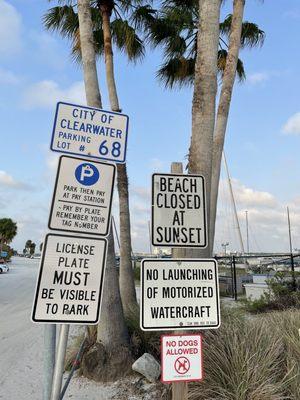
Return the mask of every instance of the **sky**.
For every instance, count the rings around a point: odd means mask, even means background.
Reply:
[[[244,63],[247,77],[246,81],[235,85],[226,138],[225,149],[243,236],[245,241],[245,211],[248,210],[250,251],[267,251],[280,252],[289,251],[286,206],[290,207],[293,247],[300,248],[300,159],[299,155],[300,139],[299,65],[300,7],[299,0],[247,0],[245,19],[258,24],[266,33],[265,43],[261,48],[242,51],[240,55]],[[85,105],[85,99],[81,67],[70,58],[70,43],[56,34],[45,31],[42,24],[42,16],[52,4],[45,0],[0,0],[0,116],[1,120],[0,217],[10,217],[18,223],[18,234],[11,245],[21,252],[29,238],[39,245],[47,231],[47,224],[58,156],[49,149],[56,102],[61,100]],[[156,172],[169,172],[172,161],[186,162],[191,132],[191,112],[192,88],[167,90],[154,76],[162,60],[160,49],[147,49],[144,60],[134,65],[128,63],[123,54],[115,53],[115,71],[121,106],[130,119],[127,160],[129,178],[133,251],[149,251],[148,222],[150,218],[151,173]],[[220,250],[222,243],[229,242],[229,250],[240,250],[226,178],[223,170],[221,178],[215,250]],[[97,63],[104,109],[109,109],[104,77],[103,61]],[[222,18],[230,12],[231,1],[227,0],[222,11]],[[117,194],[114,196],[114,216],[118,219]]]

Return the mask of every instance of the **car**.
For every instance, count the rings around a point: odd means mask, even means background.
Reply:
[[[8,272],[9,271],[9,267],[5,264],[0,264],[0,274],[2,274],[4,272]]]

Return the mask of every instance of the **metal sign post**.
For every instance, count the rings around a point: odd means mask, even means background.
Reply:
[[[67,345],[69,329],[69,325],[63,324],[61,327],[59,337],[57,350],[57,354],[55,366],[53,378],[52,388],[50,400],[60,400],[60,395],[62,384],[63,375],[64,369],[64,363]]]

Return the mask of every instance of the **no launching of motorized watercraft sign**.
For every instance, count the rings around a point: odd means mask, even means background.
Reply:
[[[202,345],[202,337],[198,334],[187,334],[183,335],[161,335],[161,360],[162,370],[161,379],[162,383],[201,381],[203,377],[203,368]]]
[[[141,327],[144,331],[203,329],[217,329],[220,325],[219,297],[217,263],[215,259],[143,259],[141,269],[141,300],[140,315]]]
[[[33,322],[79,324],[95,324],[99,321],[100,306],[102,291],[104,270],[106,261],[107,240],[103,238],[97,238],[80,237],[52,234],[48,234],[45,240],[33,307],[32,316]]]
[[[59,163],[48,225],[50,229],[57,230],[106,236],[109,232],[111,216],[111,210],[115,177],[115,165],[110,163],[98,162],[66,156],[61,156]]]
[[[183,247],[207,247],[207,242],[206,212],[205,199],[205,184],[204,177],[199,175],[167,174],[153,174],[152,179],[152,243],[154,246]]]
[[[57,105],[53,130],[51,144],[51,150],[64,153],[101,159],[122,163],[126,161],[126,154],[128,127],[128,123],[129,119],[127,115],[122,114],[95,108],[60,102]]]

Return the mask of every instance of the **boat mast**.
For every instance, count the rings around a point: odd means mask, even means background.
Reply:
[[[249,234],[248,219],[248,211],[245,211],[246,217],[246,234],[247,248],[247,252],[249,255]]]
[[[224,150],[223,153],[223,158],[225,166],[227,176],[228,180],[229,188],[230,193],[234,211],[234,215],[237,229],[238,230],[238,234],[240,245],[241,251],[243,255],[245,252],[243,241],[242,237],[241,232],[239,221],[237,213],[236,205],[233,192],[231,180],[227,163],[227,162]]]

